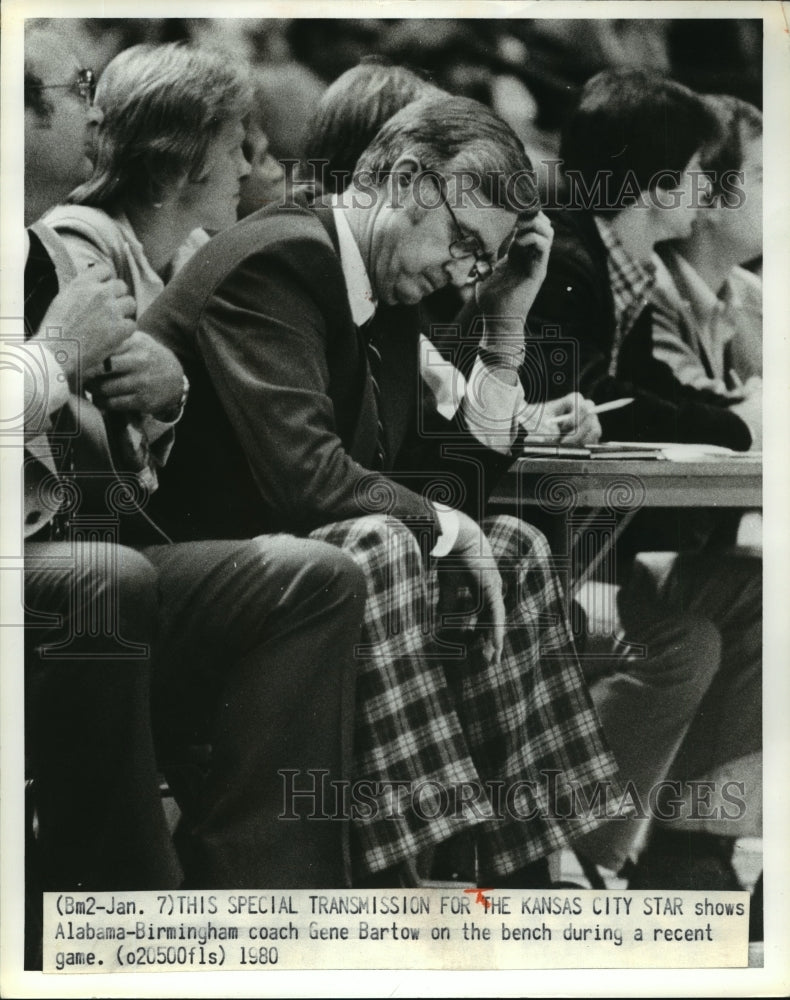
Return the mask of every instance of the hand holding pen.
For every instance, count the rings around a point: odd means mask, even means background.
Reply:
[[[532,410],[532,419],[521,419],[528,433],[528,441],[537,441],[567,445],[579,445],[596,441],[600,438],[601,430],[597,417],[593,412],[593,404],[579,393],[571,393],[563,397],[542,403],[537,414]]]
[[[633,397],[614,400],[599,404],[593,404],[591,400],[582,398],[581,412],[579,416],[579,424],[585,418],[596,417],[601,414],[620,409],[633,403]],[[561,434],[569,434],[574,428],[574,414],[570,412],[556,415],[550,419],[557,427]],[[593,443],[590,438],[586,443]]]
[[[633,402],[633,398],[620,399],[596,405],[578,393],[572,393],[558,399],[545,403],[538,424],[530,427],[528,437],[533,442],[538,440],[570,446],[595,443],[600,439],[601,431],[598,414],[621,408]]]

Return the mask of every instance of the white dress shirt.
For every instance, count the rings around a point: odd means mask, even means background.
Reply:
[[[425,335],[421,334],[419,339],[421,376],[434,396],[439,414],[450,420],[461,410],[467,427],[482,444],[505,455],[510,450],[518,433],[520,418],[525,411],[523,389],[518,378],[515,385],[506,384],[478,357],[468,380],[439,352]],[[335,196],[332,201],[334,219],[337,231],[341,263],[352,317],[356,325],[361,327],[375,316],[377,301],[363,259],[342,206],[342,196]],[[445,505],[434,503],[442,533],[431,554],[437,558],[448,554],[454,546],[459,528],[457,513]],[[523,339],[523,327],[518,333]]]

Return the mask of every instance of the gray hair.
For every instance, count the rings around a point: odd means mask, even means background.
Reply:
[[[378,183],[389,174],[399,157],[407,152],[418,158],[423,169],[449,179],[448,164],[453,163],[452,174],[460,175],[468,190],[481,195],[497,207],[522,214],[537,214],[540,207],[535,175],[528,155],[521,141],[507,124],[486,106],[470,98],[449,97],[425,97],[406,106],[387,121],[357,161],[356,175],[370,175],[374,183]]]

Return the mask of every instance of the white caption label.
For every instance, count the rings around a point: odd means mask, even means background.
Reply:
[[[45,972],[175,971],[345,969],[684,968],[747,966],[749,897],[745,892],[701,893],[597,892],[589,890],[546,892],[451,888],[430,890],[246,892],[45,893],[43,955]]]

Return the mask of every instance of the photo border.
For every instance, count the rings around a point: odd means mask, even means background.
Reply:
[[[412,972],[309,972],[242,973],[48,974],[21,971],[24,875],[20,815],[24,807],[24,769],[22,745],[22,628],[0,627],[0,833],[3,847],[0,857],[0,992],[5,996],[328,996],[401,995],[442,996],[659,996],[780,996],[790,991],[790,870],[786,848],[790,819],[787,773],[790,762],[790,684],[787,599],[790,550],[788,506],[790,401],[790,281],[790,35],[786,7],[778,2],[634,2],[630,1],[574,3],[554,0],[527,3],[490,0],[369,2],[213,3],[196,1],[168,3],[167,16],[232,17],[521,17],[760,18],[764,24],[764,151],[766,198],[764,234],[764,319],[765,375],[764,488],[765,559],[764,658],[765,698],[764,765],[765,967],[721,970],[536,971],[460,973]],[[0,120],[0,215],[3,237],[0,246],[0,314],[3,323],[21,324],[23,243],[22,192],[22,25],[26,17],[162,16],[162,5],[151,2],[52,3],[5,0],[2,6],[2,116]],[[21,576],[20,497],[21,450],[0,441],[0,477],[4,485],[0,524],[0,613],[17,606]],[[21,405],[21,379],[5,369],[0,375],[4,406]]]

